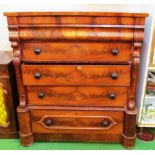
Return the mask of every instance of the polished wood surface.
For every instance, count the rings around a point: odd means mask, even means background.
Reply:
[[[37,41],[51,41],[49,40],[58,41],[97,41],[119,41],[123,42],[136,41],[142,41],[144,36],[143,33],[145,17],[147,16],[147,14],[113,13],[90,13],[82,12],[84,13],[74,12],[66,13],[64,12],[60,13],[56,13],[22,13],[8,14],[8,21],[10,32],[10,40],[15,41],[19,38],[23,41],[28,41],[32,40]],[[40,19],[44,18],[44,20]]]
[[[98,43],[99,42],[90,42],[92,43],[84,42],[51,42],[47,43],[41,42],[33,42],[29,43],[23,43],[22,47],[23,51],[22,58],[23,61],[36,62],[44,62],[42,61],[48,62],[46,61],[53,62],[58,62],[62,61],[67,62],[95,62],[103,62],[107,61],[107,62],[111,61],[116,62],[124,62],[124,63],[130,60],[131,59],[132,45],[133,44],[127,43],[120,43],[110,42],[106,43],[102,42]]]
[[[95,133],[110,134],[119,134],[122,132],[123,128],[123,112],[108,112],[104,111],[100,112],[92,111],[59,111],[39,110],[32,110],[31,112],[32,126],[32,131],[35,133],[84,133],[90,133],[90,135],[93,131]]]
[[[92,86],[29,86],[27,87],[28,101],[29,105],[51,105],[70,106],[114,106],[122,107],[126,106],[127,102],[127,94],[128,90],[127,87],[110,87]]]
[[[67,142],[65,141],[69,142],[67,141],[74,142],[105,142],[120,143],[121,141],[121,135],[119,134],[112,134],[112,137],[111,134],[101,134],[93,133],[92,131],[91,135],[86,133],[84,134],[80,133],[76,134],[72,133],[74,134],[68,133],[70,134],[66,133],[58,133],[60,134],[52,133],[39,133],[33,134],[34,136],[34,141],[51,141],[49,142],[54,141],[54,142],[57,141],[62,141]]]
[[[25,146],[29,146],[35,141],[45,140],[48,141],[90,141],[117,142],[121,143],[126,147],[130,147],[134,146],[135,140],[136,100],[136,92],[138,77],[138,71],[142,44],[144,36],[144,30],[145,18],[149,15],[144,13],[128,13],[98,12],[20,12],[6,13],[8,22],[9,36],[14,52],[14,63],[16,70],[20,103],[17,109],[19,119],[21,143]]]
[[[22,69],[23,81],[24,85],[113,85],[126,86],[130,85],[130,66],[128,65],[121,65],[123,66],[117,65],[21,65]],[[117,79],[113,78],[113,77],[115,74]]]
[[[102,25],[102,24],[107,25],[109,24],[114,25],[121,25],[119,24],[126,25],[133,25],[134,23],[134,18],[128,17],[102,17],[96,16],[98,17],[90,16],[73,16],[67,15],[65,16],[57,17],[51,16],[53,17],[49,18],[46,16],[44,17],[45,21],[41,19],[43,18],[41,17],[34,17],[36,18],[30,17],[22,17],[19,19],[19,23],[22,24],[30,24],[34,26],[35,25],[39,23],[40,24],[50,24],[55,25],[59,24],[70,25],[80,24],[84,25],[89,24],[89,25],[93,24]],[[31,19],[33,18],[34,20]]]
[[[94,41],[117,41],[124,42],[135,41],[133,40],[139,41],[143,40],[144,35],[143,32],[143,27],[139,27],[134,31],[133,32],[133,27],[130,28],[122,26],[124,27],[116,27],[112,28],[106,27],[92,27],[88,25],[88,27],[83,27],[79,26],[75,27],[65,27],[67,26],[61,27],[50,27],[46,26],[33,28],[29,27],[21,27],[20,29],[19,38],[23,41],[35,40],[36,41],[89,41],[87,42]],[[18,39],[18,35],[17,31],[14,27],[13,25],[9,27],[12,29],[12,33],[10,33],[11,41],[16,41],[14,40]],[[41,35],[44,34],[46,35]],[[39,28],[39,32],[38,30]],[[133,34],[134,32],[134,36]]]
[[[68,15],[71,16],[79,16],[77,15],[82,16],[101,16],[105,17],[103,16],[112,17],[110,16],[119,17],[124,16],[124,17],[128,16],[126,17],[147,17],[148,15],[148,13],[137,13],[121,12],[7,12],[5,13],[4,14],[4,15],[9,17],[10,16],[31,16],[29,17],[34,16],[57,16],[55,15],[64,16]]]

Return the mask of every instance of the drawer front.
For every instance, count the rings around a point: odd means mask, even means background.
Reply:
[[[93,133],[108,134],[118,134],[122,133],[123,127],[123,112],[109,111],[63,111],[43,110],[31,110],[32,131],[32,132],[37,133],[84,133],[90,133],[95,132]]]
[[[64,66],[58,65],[22,65],[22,67],[23,81],[24,85],[114,85],[125,86],[129,86],[130,82],[130,66],[128,65],[122,65],[124,66],[118,65],[79,65],[81,66],[73,65],[62,65]]]
[[[131,56],[132,44],[128,43],[93,43],[95,42],[87,43],[66,43],[62,42],[56,43],[58,42],[54,42],[52,43],[24,43],[22,46],[23,52],[22,59],[26,61],[38,62],[41,61],[51,61],[55,62],[60,61],[72,62],[79,61],[87,62],[91,61],[102,62],[107,62],[111,61],[116,62],[125,62],[129,61]]]
[[[28,97],[28,101],[30,105],[51,105],[70,106],[125,106],[127,102],[127,87],[113,87],[87,86],[29,86],[27,87]]]

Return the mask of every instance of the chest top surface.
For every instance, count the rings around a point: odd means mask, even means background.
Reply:
[[[74,16],[79,16],[77,15],[84,16],[119,16],[134,17],[145,17],[149,15],[146,13],[131,13],[123,12],[125,13],[121,12],[7,12],[5,13],[4,14],[4,15],[9,16],[54,16],[56,15],[65,16],[69,15]]]

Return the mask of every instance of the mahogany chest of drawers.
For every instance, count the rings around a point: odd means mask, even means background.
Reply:
[[[119,142],[128,148],[134,145],[136,134],[135,130],[136,122],[136,106],[135,99],[138,74],[138,69],[140,57],[141,47],[144,35],[144,25],[147,14],[133,13],[76,12],[30,12],[22,13],[18,12],[16,13],[5,13],[8,20],[9,36],[14,53],[14,62],[18,84],[19,97],[20,103],[17,109],[20,129],[19,133],[21,139],[21,143],[25,146],[31,145],[33,141],[82,141]]]

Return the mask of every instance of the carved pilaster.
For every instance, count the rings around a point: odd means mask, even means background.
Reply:
[[[22,145],[27,146],[31,145],[33,141],[33,137],[31,129],[30,117],[28,105],[27,107],[26,103],[26,99],[25,90],[23,85],[21,69],[21,53],[20,49],[19,44],[18,42],[12,42],[11,45],[13,49],[13,54],[14,54],[13,58],[13,62],[15,67],[17,83],[19,98],[19,105],[17,109],[19,124],[20,131],[19,132],[20,138]]]
[[[142,43],[140,42],[135,42],[133,45],[132,61],[131,74],[131,80],[130,95],[129,99],[128,108],[130,110],[135,109],[135,108],[136,102],[135,104],[136,96],[137,85],[138,79],[138,72],[140,60],[140,50]]]
[[[21,74],[22,76],[21,71],[21,53],[20,49],[19,44],[18,42],[11,42],[11,45],[13,49],[13,62],[15,67],[16,75],[17,83],[19,98],[19,103],[20,101],[19,105],[22,109],[23,108],[26,106],[26,101],[25,92],[23,84]]]

